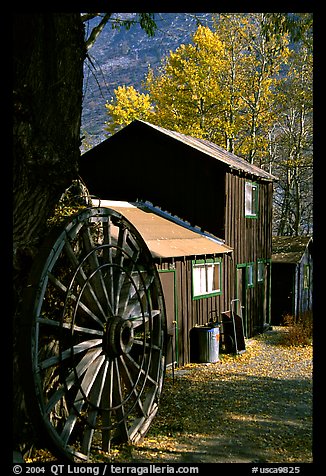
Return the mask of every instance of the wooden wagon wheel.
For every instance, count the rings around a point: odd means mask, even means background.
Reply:
[[[112,440],[134,443],[144,435],[157,411],[164,377],[165,363],[166,325],[163,294],[158,274],[146,244],[133,225],[120,214],[108,208],[89,208],[70,219],[56,238],[45,245],[31,275],[24,302],[25,310],[29,320],[24,332],[24,372],[27,377],[26,391],[32,422],[44,431],[52,450],[60,457],[87,460],[91,451],[97,448],[108,452]]]

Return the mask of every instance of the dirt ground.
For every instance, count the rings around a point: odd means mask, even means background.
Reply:
[[[111,452],[111,460],[122,462],[199,463],[264,463],[275,463],[312,462],[312,346],[298,347],[288,347],[280,344],[287,329],[280,327],[252,339],[248,339],[246,352],[239,356],[221,355],[219,362],[211,364],[193,364],[176,370],[173,377],[171,370],[167,374],[159,414],[154,421],[150,430],[142,443]]]
[[[159,412],[143,441],[135,445],[125,445],[112,448],[109,455],[100,451],[91,455],[91,462],[140,463],[144,462],[167,463],[312,463],[312,346],[292,347],[281,345],[287,328],[278,327],[264,334],[246,341],[247,351],[238,356],[220,355],[219,362],[208,364],[191,364],[173,371],[167,370]],[[29,462],[48,460],[44,452],[36,452]]]

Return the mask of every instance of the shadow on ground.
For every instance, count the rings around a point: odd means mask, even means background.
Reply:
[[[242,373],[233,373],[232,376],[218,378],[217,376],[206,381],[191,375],[176,379],[174,386],[171,379],[167,379],[159,413],[143,445],[135,447],[134,457],[140,461],[152,461],[158,458],[164,462],[312,462],[311,442],[312,438],[311,418],[312,414],[312,382],[308,379],[283,379],[243,375]],[[159,443],[167,437],[171,440],[168,451]]]

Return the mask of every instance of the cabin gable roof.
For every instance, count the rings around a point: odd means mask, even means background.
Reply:
[[[141,136],[150,138],[155,132],[160,134],[169,140],[176,141],[181,145],[190,148],[215,160],[232,170],[236,170],[259,178],[266,181],[274,181],[278,179],[271,174],[241,158],[227,151],[215,144],[206,140],[196,138],[177,132],[140,120],[135,120],[115,134],[82,155],[81,162],[82,168],[87,159],[91,157],[100,160],[100,156],[105,153],[106,148],[112,143],[121,142],[123,146],[130,135],[131,140],[139,138]],[[103,160],[107,158],[103,157]],[[85,179],[87,183],[87,177]]]
[[[272,236],[272,263],[279,263],[298,264],[301,260],[307,249],[312,243],[312,237],[306,236]]]
[[[269,181],[277,180],[277,178],[271,174],[241,158],[234,154],[229,152],[218,146],[218,145],[206,140],[197,138],[174,131],[163,128],[144,121],[133,121],[144,124],[186,145],[219,161],[233,169],[245,172]]]

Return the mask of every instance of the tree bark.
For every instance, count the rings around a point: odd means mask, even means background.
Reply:
[[[46,223],[61,195],[78,173],[78,165],[80,138],[80,128],[82,101],[83,63],[86,54],[83,27],[79,13],[61,14],[52,13],[46,14],[17,14],[14,18],[13,57],[13,87],[13,260],[14,278],[13,355],[14,359],[13,370],[14,395],[13,402],[13,427],[14,447],[19,448],[24,443],[23,424],[26,420],[23,402],[23,390],[19,373],[19,349],[17,345],[17,332],[21,325],[20,309],[22,292],[38,247],[46,231]]]

